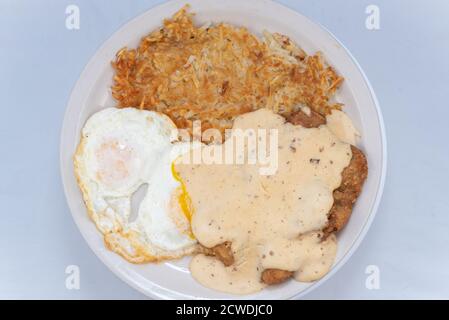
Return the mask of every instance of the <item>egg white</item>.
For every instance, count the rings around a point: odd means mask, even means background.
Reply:
[[[107,108],[91,116],[83,128],[81,140],[74,158],[75,173],[90,216],[104,236],[106,246],[121,255],[130,262],[138,263],[176,258],[195,252],[198,246],[190,231],[190,222],[176,200],[180,191],[180,182],[173,177],[171,166],[175,159],[190,150],[190,144],[177,142],[177,129],[173,122],[166,116],[160,113],[132,108]],[[131,197],[142,184],[148,184],[147,192],[140,205],[135,221],[130,221],[131,211]]]

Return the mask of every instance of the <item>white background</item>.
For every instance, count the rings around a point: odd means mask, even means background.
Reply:
[[[386,188],[376,219],[359,249],[340,271],[323,285],[311,293],[306,298],[358,298],[369,299],[392,298],[449,298],[449,141],[448,107],[449,70],[449,1],[399,0],[285,0],[279,1],[325,26],[344,43],[359,62],[369,78],[378,97],[386,125],[389,155]],[[99,46],[125,22],[162,1],[140,0],[129,1],[109,0],[54,0],[38,1],[0,0],[0,271],[0,298],[49,299],[109,298],[136,299],[146,298],[114,276],[87,247],[72,219],[64,198],[59,172],[59,138],[65,106],[72,88],[84,66]],[[76,31],[65,28],[65,8],[71,4],[79,5],[81,15],[81,29]],[[365,28],[365,8],[371,4],[378,5],[381,15],[380,30],[370,31]],[[65,284],[67,265],[79,265],[81,272],[80,290],[67,290]],[[366,267],[374,264],[380,269],[380,290],[366,289]]]

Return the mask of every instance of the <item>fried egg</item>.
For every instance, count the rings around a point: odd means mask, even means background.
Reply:
[[[81,139],[74,158],[75,174],[90,216],[104,236],[106,246],[131,262],[138,263],[171,259],[194,253],[198,246],[191,232],[190,225],[191,211],[190,200],[183,184],[176,174],[173,164],[176,158],[189,151],[192,146],[188,143],[177,142],[177,128],[168,117],[160,113],[132,108],[107,108],[90,117],[83,128]],[[133,194],[143,185],[147,185],[147,191],[137,210],[137,217],[132,219],[131,201]]]

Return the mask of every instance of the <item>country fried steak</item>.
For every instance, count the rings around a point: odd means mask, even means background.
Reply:
[[[293,276],[293,272],[284,270],[276,269],[267,269],[263,271],[261,278],[263,282],[269,285],[273,285],[281,283]]]
[[[328,216],[328,224],[323,230],[323,240],[331,234],[340,230],[346,225],[352,212],[353,206],[361,192],[363,184],[367,177],[368,169],[366,157],[357,147],[351,145],[352,155],[350,163],[342,172],[342,181],[340,186],[333,193],[334,202]],[[301,110],[287,117],[287,121],[295,125],[300,125],[306,128],[315,128],[326,123],[326,118],[317,112],[311,110],[307,114]],[[232,265],[234,261],[230,242],[225,242],[214,247],[206,251],[207,254],[215,256],[218,259],[226,266]],[[290,278],[294,273],[290,271],[277,269],[267,269],[263,271],[261,278],[263,282],[269,285],[279,284]]]
[[[351,145],[352,154],[352,158],[349,165],[342,171],[342,182],[339,188],[333,191],[334,204],[330,211],[328,224],[323,231],[326,236],[332,233],[340,230],[345,226],[349,219],[355,202],[360,194],[363,184],[367,177],[368,169],[366,158],[364,154],[357,148]]]
[[[229,266],[233,264],[234,262],[234,257],[232,252],[231,243],[232,242],[224,242],[224,243],[217,245],[212,248],[211,249],[211,253],[221,261],[225,266]]]

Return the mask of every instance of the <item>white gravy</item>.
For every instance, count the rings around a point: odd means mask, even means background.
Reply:
[[[348,143],[352,145],[356,145],[357,141],[360,137],[360,134],[354,126],[350,118],[343,111],[337,110],[332,110],[331,114],[327,115],[326,120],[328,128],[342,141]]]
[[[278,130],[278,169],[275,175],[267,176],[259,175],[258,164],[221,165],[217,164],[176,164],[176,169],[184,182],[191,199],[194,211],[191,223],[193,234],[203,246],[212,247],[227,241],[231,242],[235,261],[232,266],[226,267],[216,258],[199,254],[194,257],[190,265],[192,276],[204,286],[217,290],[234,294],[249,294],[260,290],[266,285],[260,280],[263,269],[276,268],[295,272],[294,278],[300,281],[312,281],[320,278],[328,272],[333,263],[337,248],[336,238],[332,235],[322,242],[320,232],[327,222],[327,215],[333,204],[333,191],[341,184],[341,172],[349,163],[352,156],[350,145],[341,141],[326,125],[309,129],[287,123],[283,118],[266,109],[260,110],[240,116],[235,120],[233,128],[262,128]],[[217,146],[204,146],[204,148],[217,148]],[[224,147],[229,140],[225,140]]]

